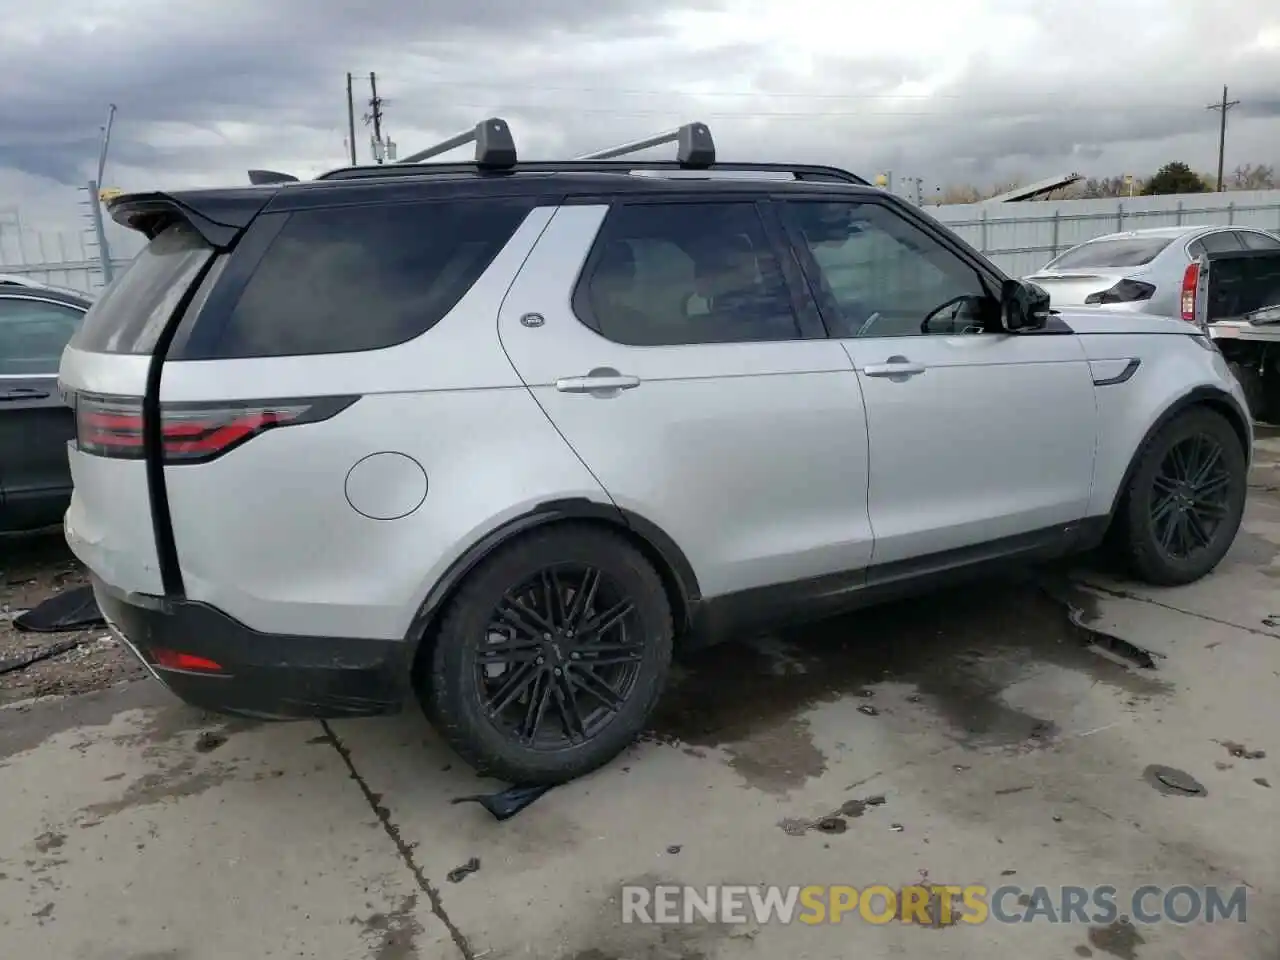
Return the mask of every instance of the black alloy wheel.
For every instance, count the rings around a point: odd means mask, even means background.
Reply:
[[[609,575],[594,565],[560,564],[542,569],[502,597],[493,612],[485,643],[475,647],[476,690],[486,717],[505,735],[532,749],[560,749],[590,740],[612,721],[633,694],[645,645],[634,603]]]
[[[674,630],[668,595],[655,569],[623,535],[592,523],[565,523],[528,533],[500,548],[467,576],[445,613],[431,647],[431,659],[415,672],[418,693],[428,717],[452,747],[482,774],[522,784],[553,784],[573,779],[608,762],[639,736],[664,686],[671,660]]]
[[[1150,523],[1161,549],[1172,559],[1188,560],[1196,553],[1212,546],[1215,536],[1229,515],[1232,480],[1221,446],[1211,435],[1199,433],[1177,441],[1168,449],[1153,478],[1153,493],[1149,501]]]
[[[1139,579],[1154,585],[1178,585],[1196,581],[1214,569],[1229,551],[1242,521],[1247,490],[1248,465],[1242,443],[1233,426],[1219,413],[1207,407],[1193,407],[1164,424],[1144,447],[1124,493],[1116,521],[1130,569]]]

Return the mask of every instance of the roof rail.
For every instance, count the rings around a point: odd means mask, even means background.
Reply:
[[[648,172],[698,172],[675,161],[575,160],[557,161],[520,161],[511,170],[496,171],[502,174],[517,173],[553,174],[594,173],[629,174]],[[844,169],[823,165],[756,162],[719,162],[705,172],[712,173],[732,172],[786,174],[799,181],[837,183],[871,186],[868,181]],[[339,168],[325,173],[315,179],[324,181],[384,178],[414,176],[474,174],[487,172],[472,162],[436,163],[405,166],[401,164]]]
[[[568,160],[538,161],[519,161],[508,124],[499,118],[489,118],[470,130],[464,131],[393,164],[342,167],[322,174],[316,180],[342,180],[384,178],[402,176],[528,173],[606,173],[621,174],[689,171],[789,174],[796,180],[870,185],[868,181],[846,170],[824,165],[747,162],[717,162],[714,142],[709,127],[701,122],[687,123],[676,129],[600,150]],[[677,142],[676,160],[620,160],[616,158],[671,142]],[[476,160],[468,162],[421,163],[468,142],[476,143]]]
[[[682,167],[692,169],[707,169],[715,163],[716,156],[715,145],[708,125],[698,122],[690,122],[678,128],[576,157],[574,161],[606,160],[635,153],[642,150],[672,142],[677,142],[677,163]]]
[[[517,163],[517,150],[507,122],[500,118],[492,117],[480,122],[470,129],[459,133],[398,161],[398,165],[415,164],[468,143],[475,143],[475,165],[482,169],[498,170],[514,168]]]

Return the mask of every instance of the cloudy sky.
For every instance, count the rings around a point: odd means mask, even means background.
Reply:
[[[723,158],[805,160],[843,165],[867,175],[888,170],[935,184],[992,182],[1078,171],[1087,175],[1148,171],[1174,158],[1206,171],[1216,167],[1217,115],[1205,109],[1227,83],[1242,105],[1231,111],[1227,163],[1280,161],[1280,4],[1275,0],[579,0],[422,0],[412,3],[328,0],[57,0],[51,3],[0,0],[0,60],[6,71],[0,106],[0,212],[17,205],[31,227],[75,222],[75,186],[93,175],[108,102],[119,106],[105,181],[125,189],[244,183],[246,167],[268,167],[308,176],[343,163],[346,153],[345,73],[357,73],[357,98],[368,99],[368,72],[377,72],[387,131],[405,155],[488,115],[510,120],[523,156],[545,158],[625,141],[695,118],[709,122]],[[369,155],[366,103],[357,102],[357,142],[362,160]]]

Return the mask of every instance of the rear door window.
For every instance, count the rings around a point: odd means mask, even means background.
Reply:
[[[521,223],[532,206],[529,200],[473,200],[334,208],[294,211],[274,238],[228,312],[197,317],[190,338],[172,354],[172,359],[196,360],[348,353],[395,346],[422,334],[446,316],[484,272]]]
[[[613,342],[633,346],[683,346],[701,344],[796,340],[804,338],[784,276],[755,203],[746,201],[704,203],[622,203],[610,211],[574,297],[574,309],[583,322]]]
[[[168,228],[155,238],[97,299],[70,345],[86,352],[117,354],[150,354],[163,330],[187,291],[215,252],[188,224],[178,223]]]
[[[56,376],[64,347],[82,322],[85,312],[66,305],[32,297],[16,296],[0,296],[0,376],[9,377],[36,376]]]
[[[1051,270],[1072,270],[1085,268],[1128,267],[1148,264],[1172,242],[1173,238],[1163,237],[1128,237],[1115,239],[1090,241],[1067,252],[1047,266]]]

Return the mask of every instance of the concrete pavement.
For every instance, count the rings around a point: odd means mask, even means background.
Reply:
[[[0,939],[5,955],[107,960],[220,960],[224,958],[540,958],[544,960],[726,960],[900,956],[1277,960],[1280,955],[1280,844],[1275,829],[1280,783],[1280,560],[1280,495],[1258,489],[1234,553],[1214,577],[1187,589],[1154,592],[1083,573],[1097,589],[1068,595],[1090,626],[1128,641],[1101,652],[1035,584],[1000,584],[873,611],[767,641],[710,650],[686,664],[649,737],[604,771],[554,791],[506,824],[452,798],[489,789],[445,750],[416,712],[377,721],[256,725],[215,720],[181,706],[151,681],[0,711]],[[1246,922],[1139,925],[1020,923],[876,925],[849,916],[839,925],[718,924],[622,925],[620,894],[623,884],[911,884],[1115,885],[1121,902],[1140,884],[1247,887]],[[1151,765],[1174,768],[1204,787],[1200,796],[1143,777]],[[452,883],[448,874],[474,857],[480,869]]]

